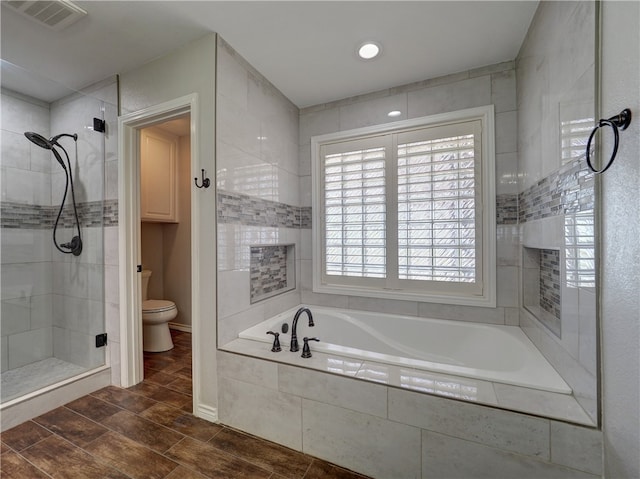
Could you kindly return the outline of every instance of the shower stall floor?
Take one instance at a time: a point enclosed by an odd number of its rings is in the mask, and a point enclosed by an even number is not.
[[[0,394],[1,403],[3,403],[50,385],[77,375],[86,371],[86,368],[55,358],[48,358],[21,367],[6,371],[1,373]]]

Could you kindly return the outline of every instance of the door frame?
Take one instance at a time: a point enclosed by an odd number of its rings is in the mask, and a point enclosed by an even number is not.
[[[197,92],[118,117],[119,145],[118,169],[119,254],[120,332],[120,370],[122,387],[130,387],[143,381],[143,360],[141,302],[141,276],[137,271],[137,265],[141,265],[140,235],[140,130],[190,113],[191,177],[197,177],[200,168],[198,134],[198,99]],[[198,279],[200,275],[199,263],[195,259],[199,257],[200,243],[199,225],[200,197],[191,187],[191,263],[192,343],[192,364],[199,356],[199,339],[201,313],[198,299],[200,295]],[[199,411],[200,385],[196,364],[193,364],[193,411]]]

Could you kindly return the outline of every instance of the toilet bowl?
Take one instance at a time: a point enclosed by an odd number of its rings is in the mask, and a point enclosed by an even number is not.
[[[176,305],[172,301],[164,300],[148,299],[148,285],[152,272],[149,270],[142,270],[142,291],[143,295],[142,310],[143,334],[143,350],[146,352],[161,352],[170,350],[174,347],[168,325],[168,322],[175,318],[178,312]]]

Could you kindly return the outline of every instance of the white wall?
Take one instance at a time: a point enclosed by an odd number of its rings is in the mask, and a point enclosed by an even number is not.
[[[193,165],[197,170],[204,168],[211,177],[215,169],[215,90],[216,34],[210,34],[167,55],[131,71],[120,74],[121,113],[125,114],[137,111],[194,93],[198,94],[198,108],[196,121],[198,125],[198,145],[191,145],[198,150],[199,165]],[[212,345],[216,345],[216,307],[215,206],[215,188],[197,190],[194,194],[198,195],[200,208],[195,210],[192,218],[201,247],[199,251],[191,251],[199,263],[199,270],[195,279],[200,291],[193,308],[200,311],[200,316],[192,319],[199,324],[193,339],[197,345],[194,349],[194,380],[199,386],[199,403],[213,415],[217,404],[216,352]],[[194,209],[199,205],[191,204]]]
[[[602,5],[602,74],[601,85],[603,117],[613,116],[625,108],[630,108],[634,117],[629,128],[620,134],[620,148],[614,164],[602,177],[602,228],[601,295],[603,423],[605,462],[605,478],[640,478],[640,275],[640,244],[637,237],[640,227],[640,3],[604,1]],[[610,151],[610,141],[604,146],[604,151]]]

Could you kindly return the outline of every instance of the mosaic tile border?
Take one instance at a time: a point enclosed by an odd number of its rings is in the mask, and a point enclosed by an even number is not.
[[[496,196],[496,225],[510,225],[518,223],[518,194],[503,194]]]
[[[19,203],[3,201],[0,206],[0,227],[16,229],[48,229],[53,227],[59,210],[58,206],[31,205]],[[78,204],[78,216],[82,228],[118,226],[118,200],[106,200],[105,201],[87,202]],[[60,217],[59,227],[66,228],[75,226],[74,210],[67,204]]]
[[[563,214],[571,214],[594,209],[595,197],[595,190],[594,175],[584,167],[582,158],[577,158],[523,192],[518,195],[518,219],[520,223]]]
[[[255,226],[311,229],[311,207],[298,207],[238,193],[219,190],[217,196],[218,202],[217,206],[218,222],[222,223]]]

